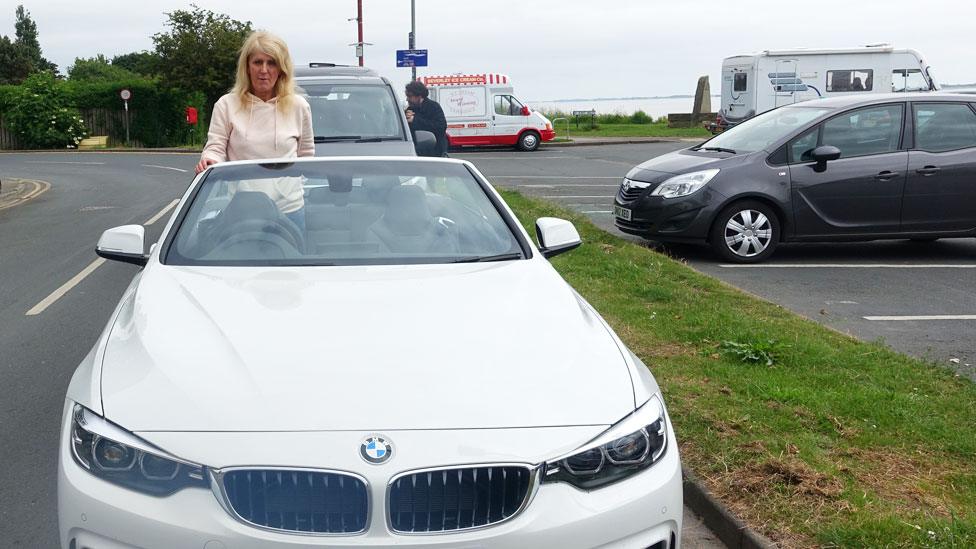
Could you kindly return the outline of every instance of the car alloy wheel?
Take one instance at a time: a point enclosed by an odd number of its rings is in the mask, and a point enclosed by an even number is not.
[[[524,151],[533,151],[538,148],[540,140],[539,136],[534,132],[528,131],[521,135],[518,142],[518,148]]]
[[[718,254],[727,260],[743,263],[758,262],[770,257],[779,239],[779,220],[769,207],[761,203],[752,201],[743,201],[732,205],[723,210],[717,218],[711,236],[711,244]]]

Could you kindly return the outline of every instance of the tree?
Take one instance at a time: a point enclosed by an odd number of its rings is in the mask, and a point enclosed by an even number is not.
[[[12,41],[6,36],[0,36],[0,84],[19,84],[25,80],[32,71],[32,65],[28,55],[24,48]]]
[[[159,55],[154,52],[143,51],[141,52],[134,52],[113,57],[110,63],[114,66],[119,67],[140,75],[151,77],[159,74],[161,59]]]
[[[224,14],[218,14],[191,4],[192,11],[178,10],[167,14],[170,31],[154,34],[153,40],[160,59],[159,72],[163,83],[186,90],[199,90],[205,93],[208,113],[220,96],[227,92],[234,82],[239,51],[245,39],[253,29],[251,23],[237,21]]]
[[[36,23],[32,20],[28,11],[24,9],[23,5],[18,5],[15,12],[16,17],[15,24],[15,34],[16,38],[15,43],[22,47],[25,51],[32,64],[32,72],[45,71],[50,71],[57,75],[57,65],[43,58],[41,49],[38,38],[38,33]]]
[[[103,54],[98,54],[97,57],[89,58],[76,58],[74,64],[68,70],[68,79],[74,81],[97,82],[117,82],[121,81],[141,78],[141,76],[133,72],[110,63]]]

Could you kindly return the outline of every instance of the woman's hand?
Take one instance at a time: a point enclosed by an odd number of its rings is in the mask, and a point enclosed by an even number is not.
[[[217,164],[217,160],[212,159],[208,158],[200,159],[200,162],[196,165],[195,169],[195,173],[199,174],[207,169],[210,165]]]

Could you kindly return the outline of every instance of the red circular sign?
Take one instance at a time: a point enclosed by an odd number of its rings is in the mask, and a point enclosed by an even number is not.
[[[131,91],[128,89],[122,89],[120,92],[120,96],[123,100],[127,101],[127,100],[131,99],[132,95]]]

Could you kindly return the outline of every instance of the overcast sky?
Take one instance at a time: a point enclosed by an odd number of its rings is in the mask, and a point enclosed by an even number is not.
[[[795,47],[841,47],[883,42],[920,51],[942,83],[976,83],[976,42],[971,35],[976,8],[974,0],[891,0],[883,1],[821,0],[817,2],[683,0],[416,0],[417,47],[429,49],[430,66],[417,74],[500,72],[512,76],[519,97],[526,100],[692,94],[698,77],[709,74],[713,93],[718,93],[721,59],[738,53]],[[15,7],[22,2],[37,23],[44,56],[58,64],[63,74],[76,57],[109,56],[154,48],[150,36],[165,29],[165,12],[189,8],[189,2],[124,0],[50,1],[0,1],[0,34],[13,37]],[[356,23],[356,0],[197,0],[199,6],[276,33],[286,40],[296,62],[321,61],[355,64]],[[410,0],[363,0],[366,49],[366,63],[401,86],[409,79],[409,69],[395,67],[395,49],[406,49],[410,20]]]

